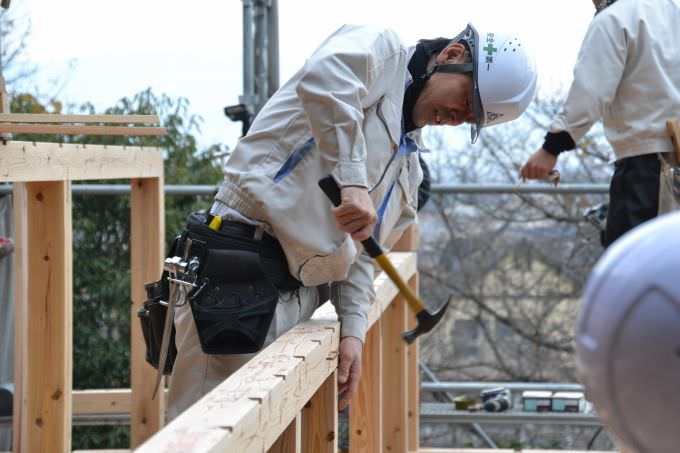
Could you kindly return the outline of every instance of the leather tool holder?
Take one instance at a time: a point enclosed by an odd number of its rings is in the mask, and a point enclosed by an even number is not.
[[[204,258],[204,263],[199,274],[199,287],[190,298],[190,303],[203,352],[210,354],[233,354],[254,353],[262,348],[273,317],[278,299],[278,290],[265,273],[259,255],[252,251],[212,248],[208,246]]]

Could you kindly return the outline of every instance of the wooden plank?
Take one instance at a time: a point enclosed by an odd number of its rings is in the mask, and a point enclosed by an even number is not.
[[[376,297],[372,305],[368,315],[368,326],[370,327],[376,320],[380,318],[385,309],[391,304],[394,297],[398,294],[398,290],[394,284],[390,281],[388,276],[384,272],[380,272],[374,281],[374,286]],[[410,279],[417,271],[416,253],[408,252],[391,252],[388,256],[394,267],[397,269],[404,280]]]
[[[674,153],[677,161],[680,165],[680,126],[677,118],[671,118],[666,121],[667,128],[667,132],[670,138],[673,145]]]
[[[74,390],[72,393],[72,409],[73,415],[100,414],[129,414],[132,408],[131,397],[131,389],[92,389],[88,390]],[[164,393],[167,398],[167,388]]]
[[[71,440],[72,312],[72,259],[71,188],[69,182],[52,182],[27,183],[25,187],[25,202],[27,224],[22,226],[25,237],[19,241],[28,247],[24,253],[28,283],[27,303],[18,320],[24,324],[18,327],[23,344],[18,345],[22,370],[18,370],[20,394],[15,397],[15,405],[22,406],[14,413],[19,415],[16,451],[32,451],[70,452]]]
[[[420,388],[418,364],[419,356],[419,341],[417,338],[407,349],[407,423],[408,451],[417,451],[419,447],[419,428]],[[417,251],[419,244],[419,230],[417,224],[412,224],[404,233],[400,239],[391,250],[398,251]],[[410,330],[416,327],[416,318],[414,313],[408,309],[407,318],[407,328]],[[418,278],[416,273],[409,281],[409,286],[413,289],[415,294],[419,294],[418,289]]]
[[[107,179],[159,177],[163,175],[163,159],[162,150],[158,148],[130,147],[95,145],[40,143],[11,141],[4,144],[0,142],[0,182],[52,181],[71,180]]]
[[[420,445],[419,438],[420,416],[420,376],[418,363],[419,359],[419,339],[416,339],[411,345],[407,346],[407,401],[408,451],[417,451]],[[407,328],[410,330],[416,327],[416,316],[411,310],[407,310]],[[415,274],[409,281],[409,285],[413,290],[415,294],[419,294],[418,280],[418,274]]]
[[[163,177],[155,178],[133,179],[131,183],[131,321],[131,447],[135,448],[161,429],[164,423],[165,396],[161,393],[156,399],[152,400],[153,389],[156,377],[156,370],[145,362],[145,344],[136,312],[142,305],[146,297],[144,283],[159,279],[162,271],[165,239]]]
[[[284,334],[212,391],[188,409],[138,449],[138,453],[164,451],[185,451],[189,449],[193,452],[233,451],[241,453],[262,452],[271,447],[317,390],[336,369],[339,337],[339,324],[335,321],[310,320],[296,326]]]
[[[406,327],[406,302],[401,296],[397,296],[393,302],[385,311],[382,318],[383,328],[383,349],[382,353],[384,370],[382,382],[383,394],[383,443],[385,450],[391,453],[404,453],[408,452],[407,431],[407,357],[406,352],[407,346],[400,336]]]
[[[18,123],[100,123],[123,124],[152,124],[157,125],[161,123],[158,115],[98,115],[76,114],[32,114],[10,113],[0,113],[0,122],[5,123],[9,123],[13,122]]]
[[[398,241],[394,245],[390,251],[399,252],[417,251],[419,246],[419,231],[418,224],[412,224],[406,229]]]
[[[290,424],[268,451],[268,453],[301,453],[301,413],[298,413],[294,420]]]
[[[333,371],[305,406],[302,412],[302,433],[301,440],[302,444],[301,449],[301,453],[336,453],[338,444],[337,424],[337,371]]]
[[[14,264],[14,360],[14,392],[13,417],[13,445],[16,452],[26,451],[26,441],[25,437],[28,433],[28,429],[24,426],[28,420],[28,415],[24,413],[25,407],[17,402],[21,402],[26,391],[24,380],[28,378],[26,374],[28,370],[28,301],[29,294],[28,273],[28,188],[26,183],[15,183],[13,187],[13,206],[14,240],[15,250],[13,254]]]
[[[72,394],[72,407],[73,415],[96,414],[123,414],[131,412],[131,393],[130,389],[102,389],[98,390],[74,390]]]
[[[350,402],[349,417],[349,444],[351,453],[371,453],[383,451],[382,440],[382,406],[383,396],[381,384],[382,380],[382,322],[378,319],[367,332],[362,359],[362,375],[356,395]]]
[[[168,131],[163,127],[153,127],[105,126],[65,125],[35,124],[0,123],[0,134],[9,133],[59,134],[60,135],[101,135],[124,136],[158,136],[165,135]]]
[[[336,370],[339,329],[332,306],[326,304],[316,312],[314,319],[298,325],[283,335],[211,392],[174,420],[165,428],[139,447],[138,452],[182,451],[190,448],[194,452],[220,451],[259,452],[271,447],[321,385]],[[395,286],[385,278],[375,280],[376,298],[372,311],[374,320],[390,302],[384,296],[394,297],[397,292]],[[399,271],[408,277],[415,273],[415,256],[411,253],[389,254]]]

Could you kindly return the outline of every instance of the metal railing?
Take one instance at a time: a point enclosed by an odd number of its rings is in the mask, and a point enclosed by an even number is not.
[[[557,186],[545,184],[530,184],[434,184],[431,188],[431,193],[436,194],[541,194],[595,194],[608,192],[608,184],[561,184]],[[81,195],[124,195],[130,193],[130,186],[126,184],[73,184],[72,189],[73,193]],[[165,195],[184,196],[212,195],[218,190],[218,185],[165,185]],[[0,185],[0,195],[10,194],[12,190],[12,184]]]

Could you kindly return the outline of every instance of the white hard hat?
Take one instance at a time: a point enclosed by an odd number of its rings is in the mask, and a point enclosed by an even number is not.
[[[535,96],[537,89],[537,71],[534,57],[524,41],[514,35],[495,29],[484,30],[479,32],[472,24],[468,24],[465,30],[458,35],[452,42],[464,42],[472,54],[472,64],[446,64],[436,65],[429,71],[428,76],[435,72],[472,72],[474,93],[473,100],[473,108],[476,120],[471,129],[471,141],[475,144],[480,128],[500,124],[518,118],[527,108]]]
[[[585,288],[577,328],[577,368],[587,396],[594,404],[605,425],[629,447],[640,453],[656,453],[677,451],[680,444],[680,432],[678,418],[680,411],[680,246],[680,212],[674,212],[645,223],[629,232],[613,244],[598,262],[591,274]]]

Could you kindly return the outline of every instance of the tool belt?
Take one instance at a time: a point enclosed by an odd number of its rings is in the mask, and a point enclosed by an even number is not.
[[[164,271],[158,281],[145,283],[145,289],[147,298],[137,312],[146,346],[145,360],[157,370],[159,366],[163,331],[167,312],[167,302],[169,298],[169,291],[168,272]],[[171,332],[169,347],[163,374],[170,376],[177,353],[175,342],[175,329],[173,325]],[[170,247],[168,257],[175,256],[179,251],[179,245],[180,237],[178,236]]]
[[[301,283],[289,273],[285,255],[278,241],[273,236],[263,233],[260,238],[256,238],[256,227],[236,222],[224,221],[216,232],[207,225],[211,217],[204,210],[190,214],[184,231],[173,244],[169,256],[182,256],[187,238],[192,240],[190,255],[199,258],[198,287],[188,297],[203,352],[209,354],[237,354],[257,352],[262,348],[275,311],[279,291],[290,291],[300,287]],[[163,328],[167,307],[159,302],[167,301],[169,296],[168,276],[165,271],[159,281],[146,284],[148,299],[138,312],[147,348],[146,361],[158,369]],[[177,352],[174,339],[175,329],[173,324],[171,332],[171,341],[164,373],[170,375]]]
[[[280,290],[287,291],[297,289],[302,284],[290,275],[285,255],[278,241],[272,236],[265,233],[256,238],[256,227],[232,221],[223,221],[217,231],[207,226],[212,217],[203,212],[191,214],[187,226],[186,237],[204,245],[204,253],[199,259],[201,263],[198,275],[199,288],[191,294],[189,301],[203,352],[210,354],[240,354],[257,352],[262,348],[274,314]]]

